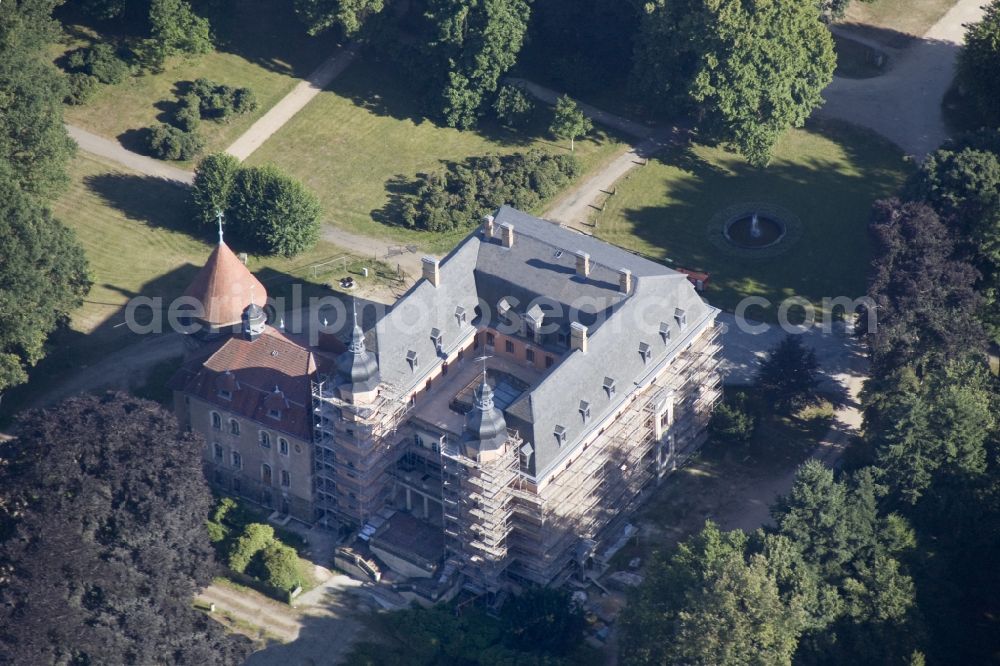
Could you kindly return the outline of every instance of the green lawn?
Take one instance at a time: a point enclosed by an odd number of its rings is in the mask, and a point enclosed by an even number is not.
[[[4,412],[8,414],[69,374],[126,346],[138,342],[140,337],[123,326],[125,305],[132,296],[161,297],[165,305],[184,291],[212,250],[215,235],[209,231],[202,237],[189,233],[185,189],[160,180],[138,176],[80,154],[71,164],[72,185],[54,205],[54,215],[75,230],[89,261],[93,287],[83,306],[72,313],[69,329],[57,331],[50,339],[48,356],[30,373],[30,383],[5,395]],[[344,250],[322,241],[312,250],[292,259],[250,256],[247,265],[265,284],[271,296],[289,296],[293,282],[303,284],[303,297],[334,294],[325,284],[339,275],[321,272],[314,277],[309,266],[344,254]],[[370,284],[356,273],[362,294]],[[347,271],[359,270],[360,263],[349,262]],[[164,368],[154,368],[153,374],[162,376],[168,371]],[[152,399],[164,398],[149,386]]]
[[[706,296],[715,304],[731,311],[743,296],[759,295],[776,302],[797,294],[817,303],[824,297],[848,296],[854,298],[864,294],[870,253],[866,226],[872,201],[895,193],[911,169],[897,149],[870,133],[839,124],[810,125],[807,129],[790,131],[779,144],[769,168],[756,170],[732,153],[699,145],[666,153],[631,173],[617,188],[617,194],[608,198],[605,210],[594,217],[596,236],[659,259],[668,258],[674,266],[708,271],[712,276]],[[712,244],[708,231],[712,217],[731,205],[756,201],[768,202],[787,209],[801,220],[801,237],[774,258],[740,258]],[[774,317],[774,307],[767,316]]]
[[[905,47],[915,37],[920,37],[946,13],[958,0],[875,0],[871,2],[853,2],[849,4],[846,14],[841,23],[848,25],[867,37],[875,39],[893,48]]]
[[[418,173],[433,170],[443,162],[494,152],[510,152],[537,147],[553,153],[568,152],[569,146],[553,142],[545,133],[549,112],[540,110],[536,122],[527,131],[518,133],[487,125],[481,132],[461,131],[440,126],[414,112],[416,94],[389,68],[367,58],[356,62],[333,83],[330,91],[323,92],[249,158],[251,164],[276,163],[304,182],[321,197],[327,221],[356,232],[419,245],[438,251],[450,249],[468,230],[443,235],[427,233],[384,224],[373,220],[389,199],[390,191],[397,187],[400,180],[409,181]],[[586,169],[592,169],[625,148],[621,142],[598,129],[590,138],[576,142],[576,154]]]
[[[100,87],[100,91],[86,105],[66,107],[66,121],[108,138],[117,138],[128,148],[144,152],[138,130],[166,120],[178,92],[178,84],[202,77],[233,86],[252,88],[258,98],[258,109],[253,113],[235,117],[227,122],[203,121],[198,131],[206,138],[206,152],[225,149],[253,123],[336,49],[330,38],[309,38],[295,19],[286,3],[271,3],[264,0],[245,0],[238,3],[229,3],[226,17],[212,19],[213,33],[216,37],[217,51],[203,56],[170,59],[164,72],[133,77],[118,85]],[[81,24],[68,24],[62,43],[53,46],[52,56],[56,58],[69,49],[88,44],[98,38],[114,39],[112,32],[100,33]]]

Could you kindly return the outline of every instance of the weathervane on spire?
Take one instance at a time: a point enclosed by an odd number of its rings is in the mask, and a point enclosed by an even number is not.
[[[483,378],[483,384],[486,384],[487,376],[487,371],[486,362],[489,358],[493,357],[489,355],[483,355],[475,358],[474,360],[482,362],[483,366],[482,374]]]
[[[223,219],[224,215],[221,210],[216,210],[216,216],[218,223],[219,245],[223,244]]]

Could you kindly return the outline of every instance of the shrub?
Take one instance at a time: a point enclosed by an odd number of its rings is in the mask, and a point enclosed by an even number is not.
[[[756,428],[756,417],[748,408],[746,399],[743,394],[737,394],[733,399],[720,403],[715,409],[709,423],[709,432],[719,441],[729,444],[748,444]]]
[[[300,585],[301,580],[298,557],[294,549],[277,541],[273,541],[263,550],[261,560],[263,571],[262,580],[275,588],[287,591],[293,590]]]
[[[79,48],[67,55],[66,61],[67,69],[71,72],[81,72],[92,76],[102,83],[115,84],[122,82],[129,73],[128,65],[118,56],[115,50],[110,44],[98,43],[92,46]]]
[[[579,165],[573,156],[566,155],[554,156],[535,150],[526,153],[472,157],[460,164],[451,164],[441,172],[419,175],[414,194],[403,197],[400,214],[403,222],[409,226],[431,231],[447,231],[471,227],[484,215],[504,204],[509,204],[523,210],[530,210],[562,188],[568,181],[579,173]]]
[[[186,132],[194,132],[198,128],[201,119],[200,110],[200,102],[197,96],[189,94],[180,98],[174,111],[172,121],[173,125]]]
[[[234,114],[242,114],[250,112],[257,108],[256,96],[250,88],[236,88],[224,84],[220,84],[204,78],[200,78],[192,83],[191,94],[198,98],[201,118],[224,119]]]
[[[250,88],[243,87],[235,90],[232,96],[232,106],[235,113],[240,115],[252,112],[256,110],[258,105],[255,94]]]
[[[73,105],[82,105],[94,95],[100,82],[95,77],[83,72],[72,72],[67,75],[67,92],[64,98],[65,103]]]
[[[273,166],[241,168],[236,174],[229,199],[226,217],[230,226],[238,237],[262,253],[293,256],[312,247],[319,238],[319,216],[321,209],[317,197],[300,183]]]
[[[529,121],[534,108],[534,104],[522,87],[517,85],[507,84],[500,88],[493,106],[494,112],[500,121],[512,127],[522,127]]]
[[[247,525],[244,531],[234,544],[228,559],[228,567],[239,573],[244,573],[254,556],[274,541],[274,531],[271,526],[259,523],[252,523]]]
[[[228,153],[216,153],[205,157],[196,167],[190,200],[195,218],[205,227],[213,227],[216,223],[217,211],[227,211],[234,181],[240,166],[239,160]]]
[[[206,521],[206,526],[209,536],[209,540],[213,543],[218,543],[223,541],[227,538],[229,531],[226,527],[218,522]]]
[[[148,147],[152,155],[160,159],[180,160],[193,159],[204,147],[203,139],[196,132],[186,132],[170,125],[163,124],[149,129]]]

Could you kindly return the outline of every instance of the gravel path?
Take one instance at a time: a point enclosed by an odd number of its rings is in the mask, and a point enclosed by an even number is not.
[[[165,162],[141,155],[128,150],[123,147],[116,141],[101,137],[78,127],[67,124],[66,127],[69,134],[82,150],[120,165],[124,166],[133,171],[149,176],[177,182],[189,186],[193,181],[193,173],[173,166]]]
[[[359,46],[352,42],[328,59],[260,118],[225,151],[242,161],[248,157],[326,87],[350,65],[358,54]]]
[[[549,205],[542,216],[546,219],[582,230],[586,229],[592,211],[596,210],[596,202],[611,192],[615,183],[637,166],[644,164],[649,157],[670,143],[680,139],[683,130],[677,127],[666,129],[633,121],[602,110],[589,104],[578,102],[579,109],[593,121],[638,139],[635,144],[604,165],[601,169],[575,185]],[[535,98],[549,105],[554,105],[562,93],[524,79],[509,77],[507,81],[521,86]]]
[[[964,39],[964,24],[978,21],[982,17],[984,0],[959,0],[920,40],[898,54],[889,71],[880,76],[868,79],[851,79],[836,77],[824,92],[825,105],[816,112],[823,116],[840,119],[873,129],[898,145],[908,154],[921,159],[949,136],[941,111],[942,100],[952,82],[958,50]]]

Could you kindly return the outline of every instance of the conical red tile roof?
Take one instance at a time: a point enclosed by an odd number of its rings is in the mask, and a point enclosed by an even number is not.
[[[252,302],[264,306],[267,296],[266,290],[224,242],[220,242],[196,277],[187,289],[184,295],[198,299],[204,309],[203,321],[214,327],[224,327],[239,323],[243,310]]]

